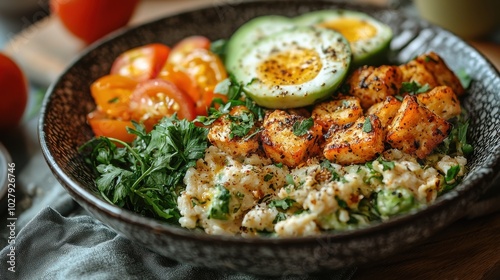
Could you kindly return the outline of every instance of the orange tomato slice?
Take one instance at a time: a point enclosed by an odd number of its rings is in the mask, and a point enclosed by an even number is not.
[[[96,137],[102,136],[114,138],[121,140],[128,143],[132,142],[135,138],[135,134],[128,134],[126,127],[134,128],[134,127],[131,121],[126,121],[108,118],[105,114],[99,111],[93,111],[87,115],[87,120],[93,131]]]

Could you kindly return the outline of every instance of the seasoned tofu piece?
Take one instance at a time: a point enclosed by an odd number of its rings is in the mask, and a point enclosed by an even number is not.
[[[399,66],[403,75],[403,82],[414,82],[422,86],[427,85],[432,88],[439,86],[439,84],[437,80],[433,74],[427,70],[423,64],[414,60],[412,60],[406,64]]]
[[[284,164],[290,167],[295,167],[306,161],[308,158],[313,157],[319,154],[321,143],[323,138],[322,127],[311,118],[306,118],[300,115],[293,114],[280,110],[276,110],[266,115],[263,124],[263,130],[261,133],[261,139],[263,148],[267,156],[275,162]]]
[[[225,152],[236,157],[240,156],[244,157],[259,150],[259,137],[256,135],[251,135],[256,131],[257,127],[253,121],[254,117],[252,112],[246,106],[235,106],[229,113],[218,118],[212,125],[208,134],[208,140],[214,145]],[[245,135],[241,135],[242,127],[248,127],[248,133]]]
[[[404,98],[401,106],[396,115],[391,127],[389,127],[386,141],[394,148],[401,150],[406,153],[417,156],[418,158],[422,159],[429,155],[434,149],[438,145],[447,137],[452,127],[446,120],[435,114],[424,106],[419,105],[415,96],[407,95]]]
[[[461,96],[465,91],[459,79],[455,74],[446,64],[439,55],[434,52],[431,52],[426,54],[421,55],[405,64],[400,66],[401,71],[403,74],[403,82],[416,82],[421,85],[429,84],[430,88],[433,88],[437,86],[444,85],[451,87],[457,96]]]
[[[375,115],[368,115],[367,117],[363,116],[356,121],[353,125],[348,128],[339,130],[331,133],[332,136],[328,139],[323,151],[324,157],[333,162],[344,165],[359,164],[372,160],[384,151],[384,146],[385,134],[380,121]]]
[[[399,67],[390,65],[383,65],[378,67],[368,66],[364,66],[354,71],[348,79],[347,83],[349,86],[349,93],[354,96],[358,97],[360,99],[361,107],[366,110],[367,109],[374,104],[383,101],[388,96],[393,96],[399,93],[399,89],[401,85],[403,76]]]
[[[460,103],[456,95],[451,87],[445,86],[440,86],[434,88],[429,92],[417,95],[417,99],[419,103],[437,115],[446,120],[448,120],[456,116],[460,115],[461,111]]]
[[[383,128],[387,131],[388,126],[390,126],[395,116],[401,105],[401,102],[394,97],[388,95],[384,101],[377,103],[372,106],[367,110],[367,114],[371,114],[376,115],[379,119],[381,123]]]
[[[363,110],[360,105],[359,98],[351,96],[346,96],[336,100],[332,100],[323,102],[315,105],[312,112],[312,116],[314,120],[322,126],[323,132],[327,132],[332,126],[343,126],[347,124],[355,122],[357,119],[363,115]]]

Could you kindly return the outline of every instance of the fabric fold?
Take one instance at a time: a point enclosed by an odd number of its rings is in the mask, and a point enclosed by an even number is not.
[[[192,267],[159,255],[125,238],[92,217],[85,215],[65,217],[52,208],[48,207],[41,210],[18,234],[15,241],[15,273],[7,270],[10,249],[8,245],[0,251],[0,260],[1,266],[0,279],[146,279],[223,279],[232,280],[271,279],[285,279],[261,277],[239,273],[221,272],[205,268]],[[303,275],[288,277],[286,279],[350,279],[356,270],[352,268],[335,271],[321,275],[307,276]]]

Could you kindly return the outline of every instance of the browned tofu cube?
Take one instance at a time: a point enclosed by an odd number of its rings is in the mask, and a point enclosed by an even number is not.
[[[379,119],[381,123],[383,128],[387,131],[388,126],[390,126],[395,116],[401,105],[401,102],[394,97],[388,96],[384,101],[377,103],[372,106],[367,110],[367,114],[371,114],[376,115]]]
[[[415,155],[419,158],[422,159],[429,155],[434,149],[438,145],[447,137],[451,129],[451,125],[444,119],[435,114],[431,111],[423,106],[419,105],[415,96],[407,95],[403,100],[402,104],[396,115],[391,127],[388,129],[388,133],[386,139],[391,146],[404,152],[410,154]]]
[[[357,119],[363,115],[363,111],[360,105],[359,99],[357,97],[349,96],[345,96],[340,99],[327,101],[315,105],[312,112],[312,116],[314,120],[322,126],[324,132],[326,132],[333,126],[343,126],[347,124],[355,122]]]
[[[322,127],[311,118],[306,118],[300,115],[293,114],[280,110],[276,110],[265,116],[263,124],[263,130],[261,133],[261,139],[263,148],[267,156],[277,163],[282,163],[290,167],[295,167],[305,162],[308,158],[313,157],[318,155],[323,137],[322,136]]]
[[[244,115],[249,116],[252,114],[246,106],[237,106],[232,109],[228,116],[227,114],[220,117],[212,124],[207,137],[211,143],[220,149],[229,154],[236,157],[241,156],[243,157],[255,152],[259,149],[259,137],[256,135],[251,136],[256,130],[257,128],[255,124],[251,127],[246,135],[235,134],[236,129],[240,129],[242,124],[238,118]]]
[[[344,165],[365,163],[366,162],[372,160],[384,151],[384,144],[385,134],[380,121],[375,115],[370,115],[359,118],[351,127],[333,132],[331,137],[328,139],[323,152],[325,158],[333,162]]]
[[[456,116],[460,115],[461,111],[460,103],[452,88],[447,86],[441,86],[433,88],[430,92],[417,95],[417,99],[419,103],[437,115],[446,120],[448,120]]]
[[[431,88],[441,85],[445,85],[451,87],[457,96],[461,96],[465,91],[459,79],[438,54],[434,52],[429,52],[429,53],[421,55],[406,64],[399,66],[403,74],[403,82],[416,82],[423,86],[428,83]]]
[[[366,110],[374,104],[383,101],[388,96],[392,96],[398,94],[402,81],[402,74],[400,68],[397,66],[383,65],[378,67],[368,66],[364,66],[354,71],[348,79],[347,83],[349,86],[349,93],[354,96],[358,97],[360,100],[361,107]]]
[[[428,85],[430,89],[440,85],[438,83],[438,82],[432,73],[431,73],[425,68],[423,64],[415,61],[411,61],[406,64],[399,66],[403,75],[403,82],[414,82],[422,86]]]

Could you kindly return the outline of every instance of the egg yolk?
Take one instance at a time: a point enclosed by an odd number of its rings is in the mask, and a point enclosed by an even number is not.
[[[265,59],[258,67],[257,71],[259,80],[271,86],[280,85],[299,85],[314,79],[318,74],[323,66],[319,54],[313,49],[293,48],[285,51],[274,53]]]
[[[372,38],[376,35],[377,31],[375,27],[367,22],[363,20],[354,19],[348,18],[344,18],[331,21],[321,23],[320,26],[325,28],[332,29],[339,32],[350,42],[354,42],[359,40]]]

